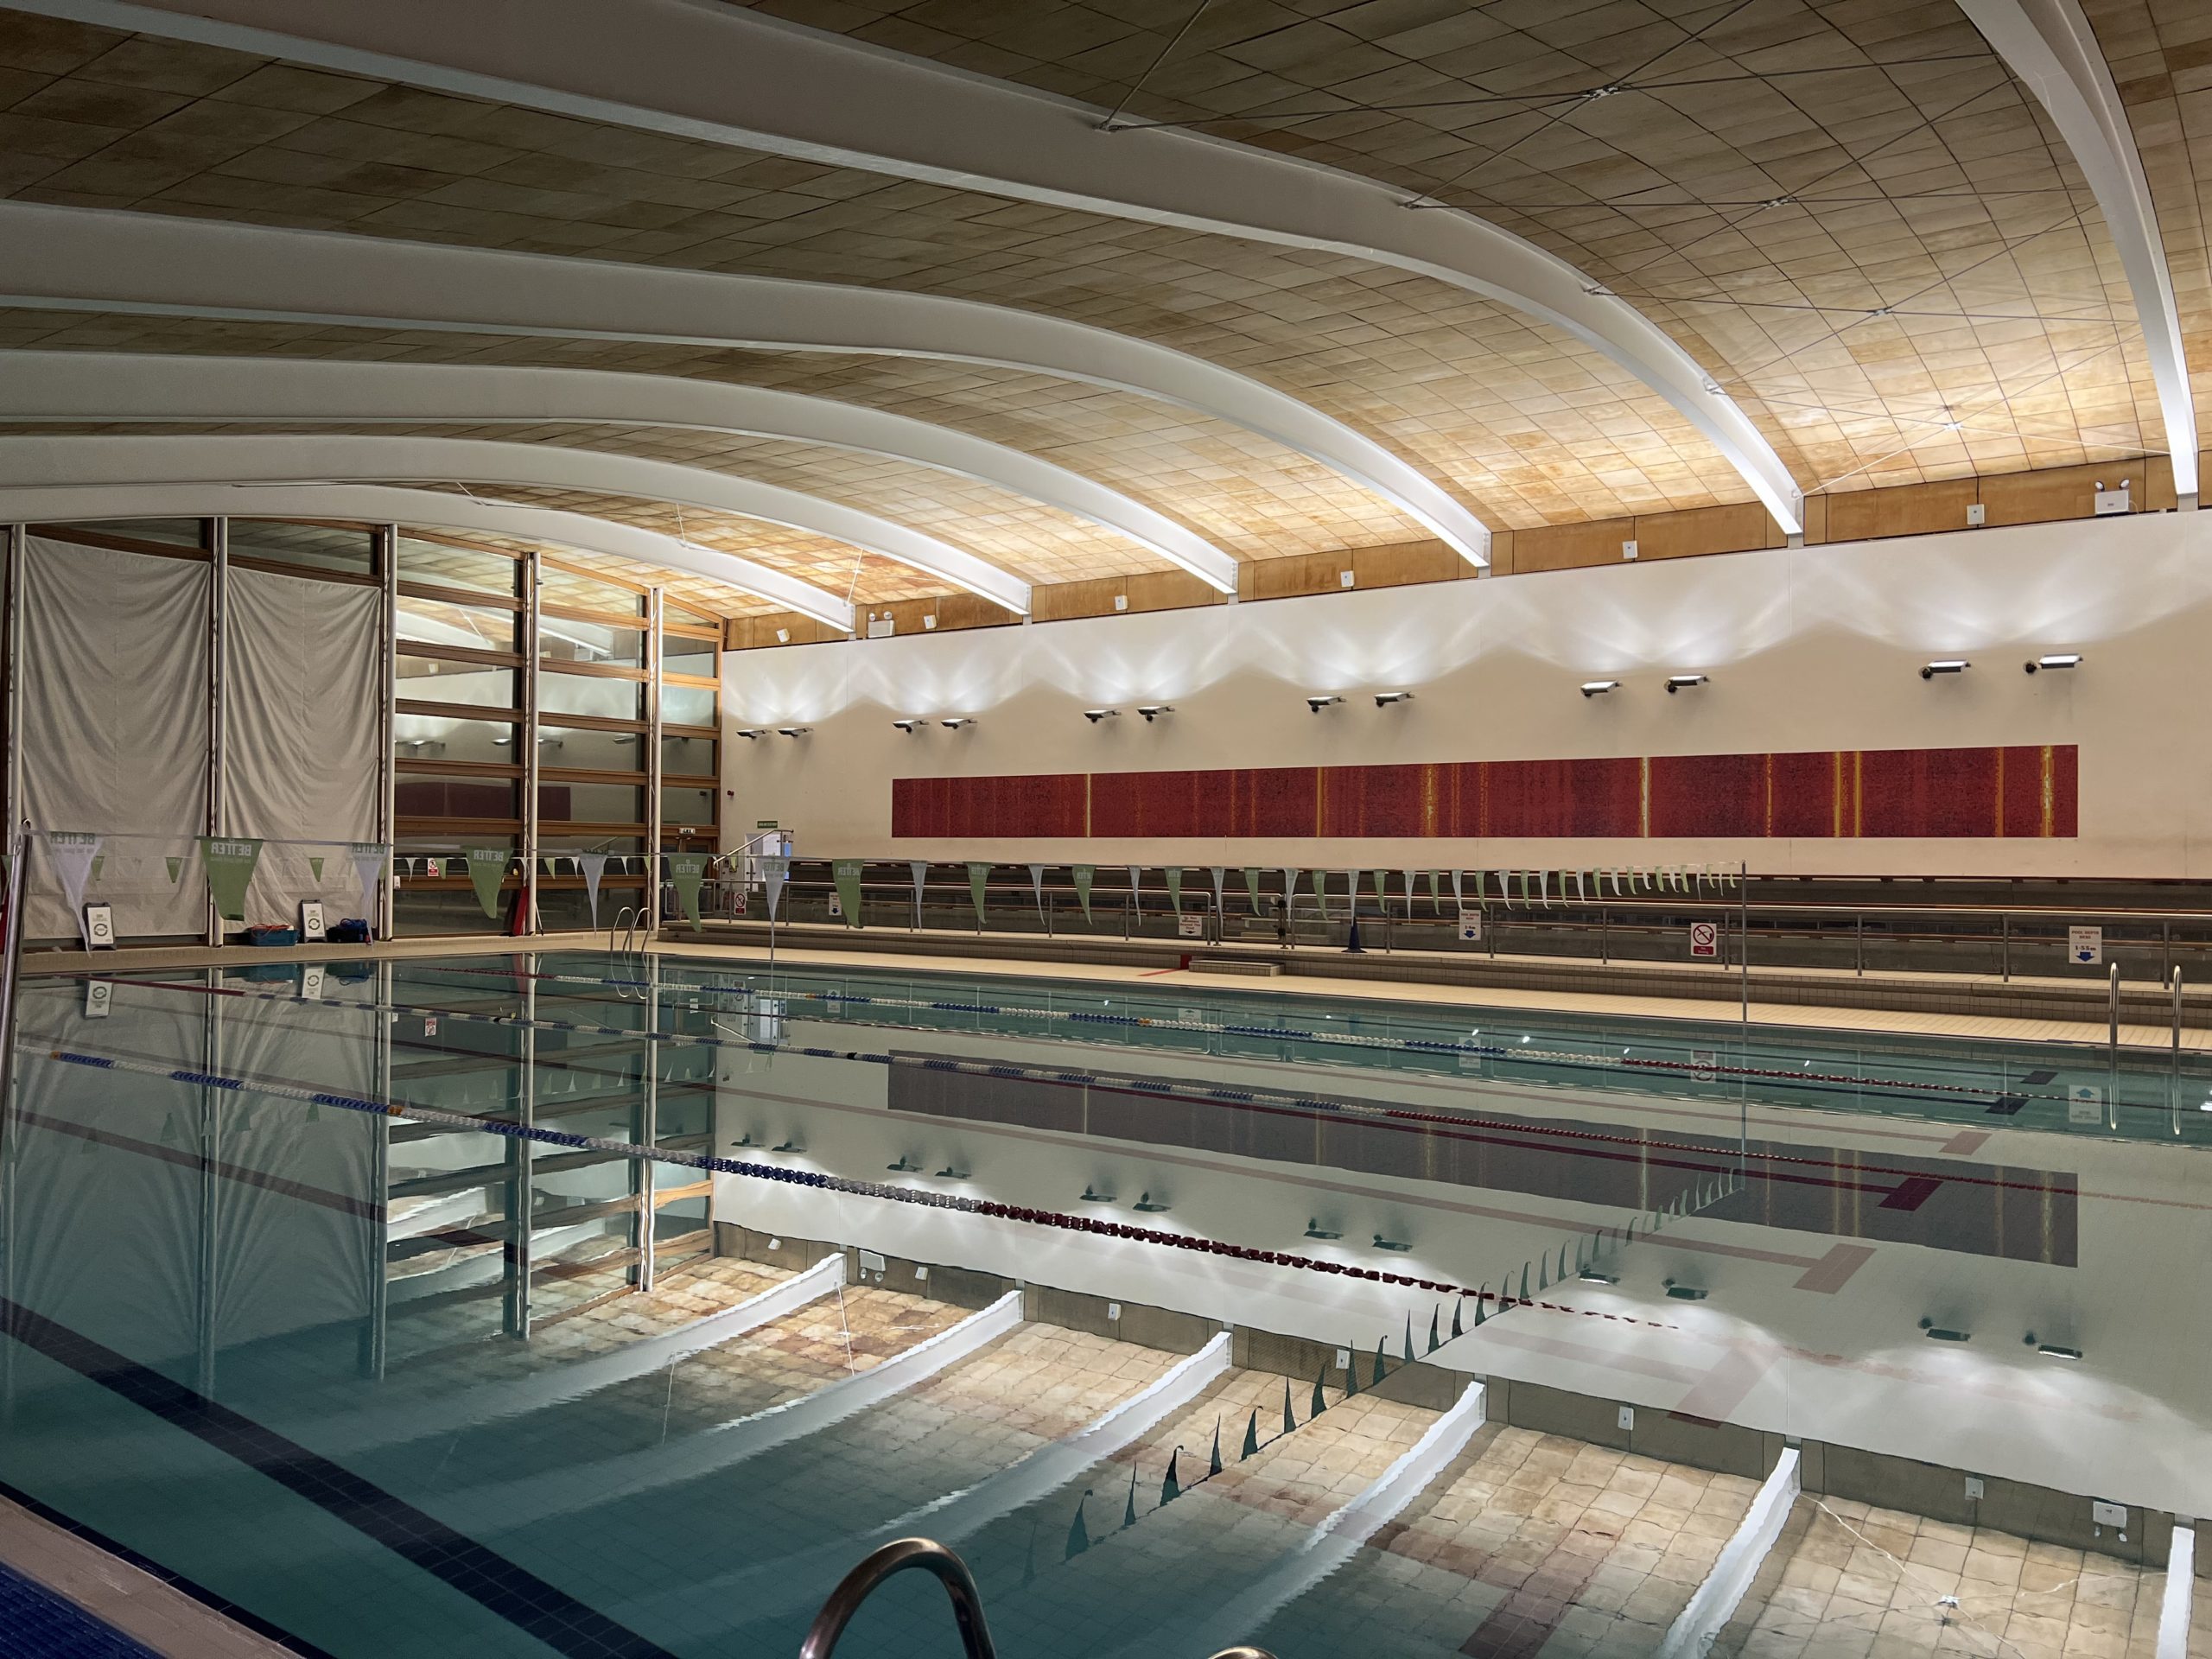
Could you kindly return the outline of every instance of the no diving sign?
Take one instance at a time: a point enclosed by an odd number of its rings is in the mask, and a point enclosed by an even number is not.
[[[1719,953],[1718,925],[1713,922],[1699,921],[1691,924],[1689,933],[1689,955],[1694,959],[1717,959]]]

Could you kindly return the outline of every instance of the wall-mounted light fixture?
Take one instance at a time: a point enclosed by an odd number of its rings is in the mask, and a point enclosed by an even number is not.
[[[1679,674],[1668,676],[1664,686],[1669,695],[1683,690],[1708,683],[1708,677],[1703,674]]]
[[[1409,691],[1396,691],[1387,693],[1376,694],[1374,699],[1376,706],[1380,709],[1414,700],[1414,694]]]
[[[964,716],[943,719],[939,723],[944,728],[952,731],[958,731],[973,726],[977,723],[976,718]]]
[[[1326,708],[1342,703],[1344,700],[1342,696],[1331,694],[1308,695],[1305,700],[1310,712],[1316,714]]]
[[[893,723],[896,729],[906,734],[912,734],[918,730],[925,728],[927,723],[925,720],[912,718],[895,720]]]
[[[2044,1343],[2037,1345],[2037,1353],[2044,1357],[2077,1362],[2084,1358],[2082,1351],[2077,1348],[2056,1344]]]
[[[1173,705],[1160,704],[1139,705],[1137,711],[1147,723],[1153,722],[1158,716],[1174,712]]]
[[[2032,675],[2043,670],[2066,670],[2078,667],[2084,661],[2082,653],[2056,653],[2044,655],[2024,663],[2025,672]]]
[[[811,732],[811,728],[803,727],[778,728],[779,734],[790,738],[798,738],[807,734]]]
[[[736,731],[734,734],[739,737],[748,740],[757,740],[766,735],[767,732],[763,728],[746,728]]]
[[[1920,677],[1924,680],[1931,679],[1938,675],[1961,673],[1972,666],[1967,659],[1936,659],[1924,664],[1919,671]]]
[[[1120,718],[1122,712],[1119,709],[1107,708],[1084,710],[1084,718],[1095,725],[1107,719]]]
[[[1617,680],[1599,680],[1582,683],[1580,689],[1582,696],[1587,698],[1616,691],[1620,688],[1622,683]]]

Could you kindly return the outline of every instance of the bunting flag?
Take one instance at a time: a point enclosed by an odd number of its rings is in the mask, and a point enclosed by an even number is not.
[[[1576,899],[1578,903],[1586,903],[1586,897],[1584,886],[1583,872],[1578,868],[1573,874]]]
[[[85,943],[89,946],[83,915],[86,887],[103,840],[99,834],[48,831],[41,834],[48,852]]]
[[[1042,864],[1032,864],[1027,867],[1032,878],[1034,898],[1040,921],[1045,916],[1045,906],[1042,889],[1045,872],[1047,867]]]
[[[1167,867],[1165,870],[1165,878],[1173,911],[1179,918],[1181,913],[1181,890],[1185,871],[1182,867]]]
[[[787,878],[791,859],[782,855],[767,855],[760,860],[763,875],[767,912],[772,923],[776,920],[779,899]]]
[[[180,882],[184,861],[181,855],[164,855],[164,862],[168,876],[173,887]]]
[[[198,842],[219,918],[235,922],[244,922],[245,897],[264,842],[258,838],[232,838],[201,837]]]
[[[1090,900],[1096,869],[1095,866],[1084,864],[1071,866],[1072,880],[1086,924],[1091,922],[1091,908]]]
[[[1257,867],[1245,867],[1243,871],[1247,888],[1249,902],[1253,914],[1258,915],[1262,913],[1261,900],[1261,872]]]
[[[1475,896],[1478,908],[1486,910],[1488,903],[1484,890],[1484,871],[1478,869],[1473,872],[1475,879]]]
[[[700,892],[709,856],[702,851],[677,851],[665,855],[664,861],[669,879],[674,887],[679,904],[689,920],[696,926],[701,922]]]
[[[1382,870],[1374,870],[1371,874],[1377,899],[1378,910],[1387,917],[1388,912],[1388,872]],[[1410,884],[1408,883],[1408,899],[1410,902]]]
[[[1549,895],[1548,886],[1550,874],[1548,870],[1538,872],[1538,897],[1542,906],[1546,908],[1551,907],[1552,900]]]
[[[1433,913],[1440,916],[1443,914],[1440,886],[1440,871],[1431,870],[1427,873]]]
[[[1344,871],[1347,880],[1347,908],[1346,916],[1348,920],[1356,920],[1357,906],[1357,902],[1360,873],[1356,868]],[[1323,907],[1325,912],[1325,904]]]
[[[587,888],[588,906],[593,928],[596,930],[600,890],[608,855],[603,853],[584,853],[575,855]]]
[[[466,870],[480,906],[487,918],[498,918],[499,894],[513,855],[506,848],[463,847]]]
[[[1452,873],[1452,885],[1456,910],[1464,910],[1465,906],[1464,890],[1464,872],[1455,868]],[[1479,895],[1479,872],[1478,872],[1478,892]]]
[[[979,925],[985,920],[988,883],[992,866],[989,862],[969,861],[967,865],[969,888]]]
[[[1076,1512],[1067,1536],[1064,1560],[1071,1560],[1087,1550],[1090,1546],[1083,1504],[1093,1493],[1091,1489],[1085,1489],[1078,1501]]]
[[[308,855],[307,860],[314,882],[319,887],[321,883],[325,861],[325,856],[319,855]]]
[[[833,865],[833,877],[839,896],[844,920],[849,928],[861,927],[861,880],[864,861],[857,859],[836,860]]]
[[[916,860],[909,861],[914,892],[914,927],[918,930],[921,929],[924,892],[928,871],[931,867],[930,861]]]
[[[1283,877],[1283,896],[1282,900],[1286,918],[1289,916],[1294,907],[1293,903],[1298,883],[1300,872],[1291,868],[1284,868],[1281,873]]]
[[[1212,867],[1210,871],[1215,894],[1217,916],[1225,918],[1225,888],[1227,871],[1226,867]]]
[[[1126,866],[1129,880],[1129,888],[1134,907],[1141,917],[1141,867]]]

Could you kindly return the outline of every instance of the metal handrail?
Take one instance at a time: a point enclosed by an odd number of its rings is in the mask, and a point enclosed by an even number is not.
[[[853,1568],[832,1592],[812,1623],[800,1649],[800,1659],[829,1659],[847,1625],[870,1594],[892,1575],[907,1569],[930,1571],[945,1587],[968,1659],[996,1659],[977,1586],[962,1556],[948,1547],[928,1538],[913,1537],[892,1541],[872,1553]],[[1274,1659],[1267,1650],[1251,1645],[1237,1645],[1217,1652],[1211,1659]]]
[[[810,1626],[800,1650],[800,1659],[829,1659],[843,1631],[867,1598],[889,1577],[903,1570],[918,1569],[932,1573],[945,1587],[967,1659],[995,1659],[995,1650],[988,1633],[979,1592],[971,1573],[958,1554],[936,1541],[916,1537],[894,1541],[873,1552],[848,1573],[828,1598]]]

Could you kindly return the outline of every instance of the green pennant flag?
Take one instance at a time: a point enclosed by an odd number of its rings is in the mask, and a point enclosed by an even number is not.
[[[988,883],[992,865],[988,862],[969,861],[967,866],[971,896],[979,925],[985,920]]]
[[[90,879],[97,882],[100,877],[105,857],[105,854],[96,854],[92,859],[90,866]]]
[[[179,883],[184,860],[181,855],[165,855],[164,861],[168,878],[173,885]]]
[[[1247,867],[1243,870],[1252,913],[1257,915],[1262,914],[1260,869],[1256,867]]]
[[[1071,867],[1073,883],[1087,925],[1091,922],[1090,898],[1096,867],[1090,865],[1076,865]]]
[[[701,921],[700,892],[709,857],[703,851],[677,851],[664,855],[666,873],[686,916],[695,926]]]
[[[324,855],[310,855],[307,860],[313,880],[319,886],[321,882],[325,861]]]
[[[861,880],[863,861],[854,859],[835,861],[833,867],[833,874],[845,921],[848,927],[861,927]]]
[[[1437,914],[1442,914],[1440,883],[1441,872],[1432,870],[1427,873],[1427,880],[1433,909]]]
[[[1179,918],[1181,913],[1181,893],[1185,870],[1180,867],[1166,867],[1165,872],[1166,880],[1173,912]]]
[[[467,873],[486,917],[497,919],[499,892],[513,855],[509,849],[492,847],[463,847]]]
[[[263,842],[260,839],[200,837],[198,842],[219,917],[234,922],[243,922],[246,892],[255,869]]]
[[[1374,870],[1371,874],[1379,907],[1387,916],[1388,911],[1388,872],[1384,870]]]

